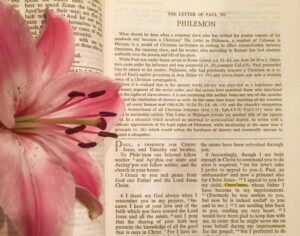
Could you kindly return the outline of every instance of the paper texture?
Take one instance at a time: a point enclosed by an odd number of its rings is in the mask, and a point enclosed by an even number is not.
[[[115,130],[119,137],[116,141],[110,139],[102,146],[92,151],[93,157],[97,158],[103,173],[105,168],[105,194],[102,198],[106,213],[95,222],[90,222],[85,209],[77,205],[72,221],[67,225],[65,235],[92,236],[100,235],[115,236],[123,235],[184,236],[231,236],[270,235],[295,236],[299,234],[298,212],[300,211],[298,157],[300,134],[300,111],[298,107],[300,82],[299,77],[300,34],[298,29],[300,4],[298,0],[281,1],[277,0],[252,1],[222,0],[189,1],[171,0],[110,0],[105,2],[101,0],[81,1],[11,1],[25,17],[34,35],[38,34],[46,6],[64,16],[72,23],[76,37],[76,56],[73,69],[103,73],[123,84],[122,92],[126,105],[126,110]],[[1,217],[1,235],[14,235],[12,226]],[[105,167],[103,162],[105,152]]]
[[[299,110],[296,106],[299,96],[296,90],[299,86],[297,76],[298,72],[291,61],[299,61],[299,48],[293,38],[299,37],[299,31],[291,26],[299,21],[295,10],[299,6],[298,2],[264,1],[191,1],[187,4],[181,1],[135,1],[113,0],[106,7],[105,57],[107,62],[105,72],[125,85],[122,90],[127,107],[121,123],[117,125],[116,131],[120,137],[110,149],[109,156],[114,158],[106,159],[107,196],[112,200],[106,203],[107,218],[106,225],[106,235],[206,235],[297,235],[298,227],[294,220],[299,207],[294,196],[299,196],[299,188],[296,184],[295,171],[299,134]]]

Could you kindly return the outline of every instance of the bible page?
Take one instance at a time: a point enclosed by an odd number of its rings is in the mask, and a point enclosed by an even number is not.
[[[300,234],[296,216],[299,211],[298,157],[300,136],[299,81],[299,30],[296,26],[299,21],[299,1],[281,1],[277,0],[249,1],[223,0],[219,1],[141,0],[112,0],[107,2],[105,13],[105,73],[124,85],[122,91],[126,104],[125,114],[115,130],[119,137],[109,149],[105,165],[106,173],[106,234],[111,236],[128,235],[228,236],[273,235],[292,236]]]

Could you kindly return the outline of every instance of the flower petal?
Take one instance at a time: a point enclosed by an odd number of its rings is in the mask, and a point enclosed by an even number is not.
[[[59,235],[64,225],[71,215],[73,209],[75,198],[75,187],[72,177],[51,154],[43,149],[39,144],[24,136],[18,136],[11,132],[0,130],[0,148],[1,152],[0,159],[0,205],[13,223],[16,228],[21,235],[30,236],[38,236]]]
[[[89,208],[89,217],[92,221],[93,220],[99,215],[103,213],[103,207],[102,205],[97,198],[86,189],[78,186],[76,188],[76,197],[88,210]]]
[[[41,90],[40,95],[35,104],[32,104],[29,110],[27,110],[25,115],[35,114],[35,117],[44,116],[48,113],[47,117],[79,117],[84,115],[87,116],[97,114],[102,111],[116,113],[116,116],[112,117],[106,117],[107,123],[107,131],[115,124],[122,114],[124,109],[124,104],[119,94],[120,84],[114,82],[102,76],[88,73],[80,73],[71,73],[57,80],[51,81]],[[69,107],[65,106],[60,107],[60,105],[70,100],[69,93],[75,91],[84,93],[87,95],[95,92],[106,91],[102,96],[91,98],[87,98],[83,101],[79,102],[75,105]],[[68,104],[81,100],[82,100],[82,97],[72,99]]]
[[[99,170],[98,166],[96,161],[92,159],[87,151],[78,147],[71,141],[64,138],[59,139],[59,142],[56,141],[58,137],[54,136],[45,135],[41,134],[39,140],[48,148],[63,162],[65,166],[72,174],[74,179],[75,185],[85,188],[97,197],[99,197],[101,192],[101,186]]]
[[[0,1],[0,62],[0,121],[7,127],[11,128],[14,124],[14,115],[16,111],[24,108],[29,102],[29,95],[33,93],[39,84],[36,79],[40,68],[38,55],[33,38],[24,20],[20,14],[8,4],[3,1]]]
[[[40,35],[37,40],[36,44],[39,51],[43,59],[43,74],[42,76],[43,80],[54,79],[66,74],[69,70],[73,62],[75,49],[73,31],[70,24],[63,18],[57,15],[52,12],[47,10],[46,13],[46,23]]]
[[[92,159],[87,151],[78,147],[79,146],[74,146],[74,143],[66,138],[61,139],[57,142],[57,136],[44,135],[42,134],[38,137],[34,137],[39,143],[51,152],[64,163],[65,168],[72,174],[76,187],[76,196],[79,201],[89,209],[91,219],[103,213],[103,208],[99,200],[101,192],[101,182],[99,170],[98,166],[96,161]]]

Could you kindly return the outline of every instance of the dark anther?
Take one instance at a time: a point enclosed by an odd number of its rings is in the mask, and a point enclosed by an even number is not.
[[[100,131],[98,134],[99,136],[104,137],[109,137],[116,138],[119,136],[115,133],[113,133]]]
[[[95,142],[84,143],[80,142],[79,144],[78,142],[78,146],[82,148],[91,148],[96,146],[98,144]]]
[[[104,90],[100,90],[102,91],[96,91],[88,94],[89,99],[90,98],[93,98],[98,97],[104,95],[106,91]]]
[[[77,91],[73,91],[68,94],[68,95],[70,98],[79,97],[84,97],[85,95],[85,93]]]
[[[101,129],[101,130],[105,130],[107,126],[107,123],[105,119],[104,118],[100,118],[99,123],[98,121],[97,127]]]
[[[99,115],[103,117],[113,117],[117,115],[116,113],[110,112],[99,112]]]
[[[69,128],[65,130],[65,133],[71,135],[69,134],[74,134],[84,130],[86,127],[86,125],[81,125],[73,128]]]

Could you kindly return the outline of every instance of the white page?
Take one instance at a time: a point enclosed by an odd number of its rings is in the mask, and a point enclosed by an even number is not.
[[[297,201],[299,197],[297,152],[299,141],[299,110],[296,104],[299,100],[299,73],[297,66],[299,59],[299,30],[295,27],[298,21],[299,1],[158,1],[135,1],[115,0],[109,2],[106,9],[105,72],[124,84],[123,91],[127,107],[123,120],[115,129],[120,138],[110,148],[106,165],[106,197],[110,200],[106,204],[107,222],[106,235],[216,235],[297,235],[299,228],[296,221],[299,208]]]

